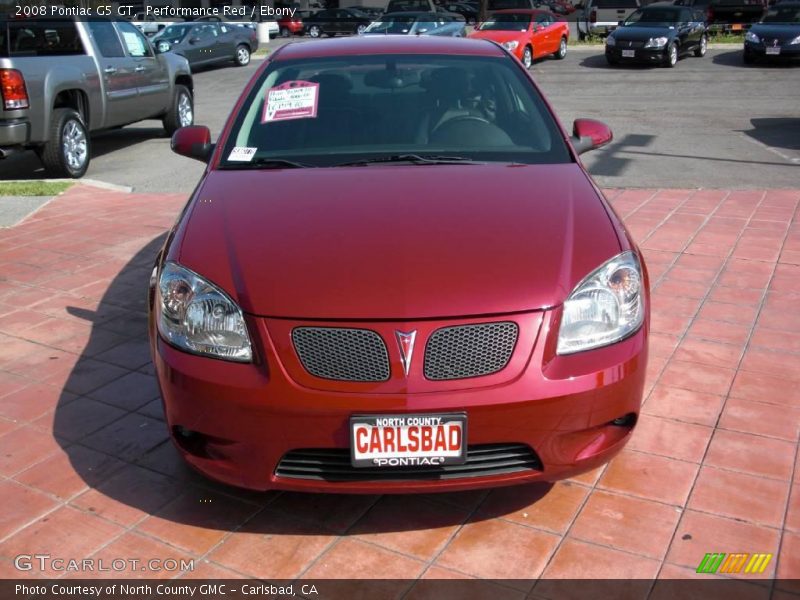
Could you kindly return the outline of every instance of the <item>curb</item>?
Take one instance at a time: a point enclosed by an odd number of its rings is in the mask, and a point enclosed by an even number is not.
[[[69,178],[43,178],[31,180],[29,179],[13,180],[15,179],[2,180],[1,183],[27,183],[31,181],[66,183],[81,184],[108,190],[129,193],[133,192],[133,187],[103,181],[90,178],[73,179]]]

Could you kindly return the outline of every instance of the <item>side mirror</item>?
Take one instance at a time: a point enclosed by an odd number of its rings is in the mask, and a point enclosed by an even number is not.
[[[197,37],[191,37],[188,41],[188,43],[193,45],[199,42],[201,38]]]
[[[572,143],[577,153],[580,154],[603,146],[611,142],[613,138],[613,134],[610,128],[602,122],[591,119],[578,119],[574,121]]]
[[[171,139],[171,148],[173,152],[180,155],[202,161],[207,163],[213,152],[215,146],[211,142],[210,130],[205,126],[189,126],[180,128],[174,133]]]

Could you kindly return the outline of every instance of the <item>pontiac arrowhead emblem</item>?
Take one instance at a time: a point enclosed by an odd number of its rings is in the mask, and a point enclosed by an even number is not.
[[[400,353],[401,362],[403,366],[404,374],[407,378],[409,371],[413,353],[416,334],[416,330],[409,332],[402,332],[396,329],[395,333]]]

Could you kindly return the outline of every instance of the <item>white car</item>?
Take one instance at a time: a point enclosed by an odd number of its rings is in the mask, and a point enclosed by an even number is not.
[[[131,22],[135,26],[143,33],[149,37],[158,33],[166,27],[177,22],[183,22],[185,19],[177,18],[158,18],[150,14],[144,12],[140,12],[135,14]]]

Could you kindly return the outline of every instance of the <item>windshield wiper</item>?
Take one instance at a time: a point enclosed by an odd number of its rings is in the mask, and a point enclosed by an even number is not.
[[[277,169],[300,168],[315,168],[315,165],[283,159],[266,157],[260,157],[248,162],[234,163],[224,165],[220,168],[227,169]]]
[[[423,156],[409,153],[362,159],[360,160],[342,163],[333,166],[339,167],[358,166],[380,163],[408,163],[418,165],[447,164],[481,164],[467,157],[455,156],[441,156],[437,155],[427,156]]]

